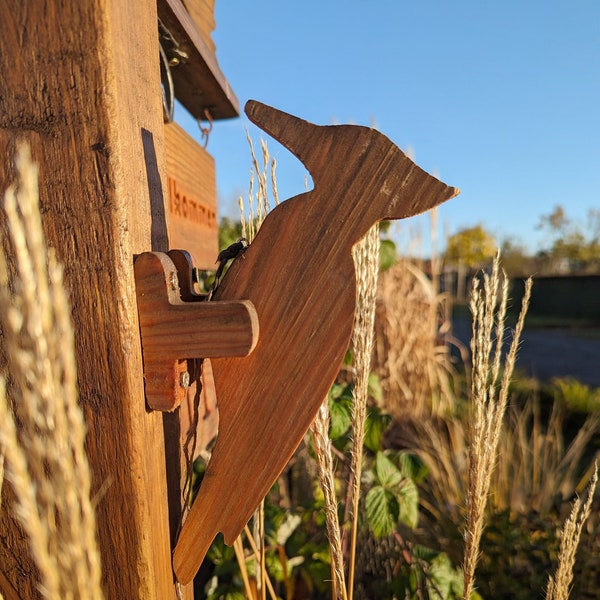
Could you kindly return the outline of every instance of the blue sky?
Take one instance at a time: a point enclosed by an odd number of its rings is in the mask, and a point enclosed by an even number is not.
[[[412,1],[311,0],[302,2],[230,0],[217,0],[215,39],[219,64],[242,105],[252,97],[319,124],[353,123],[376,126],[424,168],[462,192],[439,210],[440,236],[480,223],[501,240],[518,240],[534,250],[545,240],[536,227],[541,215],[549,213],[556,204],[563,204],[569,216],[584,222],[587,209],[600,206],[600,2],[596,0]],[[216,123],[207,148],[216,159],[220,214],[237,217],[237,196],[247,193],[250,165],[246,128],[257,142],[262,134],[245,117]],[[278,163],[279,197],[286,198],[304,192],[304,169],[290,154],[264,134]],[[400,237],[417,228],[428,238],[427,219],[419,219],[396,230]],[[175,117],[196,137],[198,132],[180,107]]]

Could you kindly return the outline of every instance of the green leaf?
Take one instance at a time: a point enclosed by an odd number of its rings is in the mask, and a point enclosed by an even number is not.
[[[241,592],[235,591],[231,592],[227,592],[224,597],[224,600],[245,600],[246,598],[245,594]]]
[[[416,528],[418,523],[419,513],[419,501],[418,490],[412,479],[405,478],[402,483],[398,492],[397,498],[400,508],[399,520],[411,528]]]
[[[385,239],[380,241],[380,270],[387,270],[395,264],[396,260],[396,246],[394,242],[388,239]]]
[[[393,493],[380,486],[374,486],[367,494],[365,498],[365,510],[370,527],[373,533],[377,537],[382,537],[388,535],[393,532],[398,521],[400,510],[397,500]]]
[[[430,564],[429,575],[427,582],[429,597],[443,600],[462,597],[463,583],[463,579],[461,571],[453,566],[445,553],[440,553],[437,557],[432,560]]]
[[[333,400],[337,399],[344,394],[347,385],[343,385],[338,383],[334,383],[331,387],[328,394],[330,403]]]
[[[206,556],[216,565],[230,565],[231,561],[235,562],[235,553],[232,547],[225,545],[222,535],[219,534],[215,539]]]
[[[348,349],[344,357],[343,364],[347,366],[352,365],[353,361],[353,354],[351,349]]]
[[[352,418],[352,396],[350,390],[344,389],[334,398],[330,397],[329,403],[330,417],[330,430],[329,435],[332,440],[336,440],[345,434],[351,426]]]
[[[407,451],[402,451],[395,453],[388,453],[387,455],[398,467],[401,473],[406,477],[408,477],[416,482],[420,482],[425,478],[429,471],[425,462],[417,455]]]
[[[286,558],[285,564],[287,572],[285,573],[279,552],[270,552],[266,554],[267,570],[272,578],[279,582],[283,582],[287,578],[292,576],[294,569],[301,567],[305,562],[306,560],[304,556],[295,556]]]
[[[267,552],[265,556],[265,562],[267,570],[269,574],[270,578],[278,582],[283,582],[285,579],[285,575],[283,567],[280,556],[278,552]]]
[[[410,591],[414,593],[418,592],[419,586],[419,579],[420,579],[418,571],[412,568],[409,574],[409,583]],[[411,596],[411,599],[416,597],[415,596]]]
[[[318,561],[317,561],[307,563],[306,569],[301,570],[301,574],[309,589],[315,587],[324,594],[330,590],[331,569],[328,564]],[[326,594],[319,597],[327,597]]]
[[[463,577],[461,569],[454,567],[449,558],[445,553],[418,544],[413,547],[413,556],[420,561],[429,565],[425,570],[427,574],[426,578],[429,598],[448,600],[460,600],[463,596]],[[482,599],[477,595],[472,595],[471,600]]]
[[[414,557],[423,561],[430,563],[439,555],[440,551],[432,549],[426,546],[419,544],[415,544],[412,550],[412,553]]]
[[[381,485],[388,489],[398,487],[403,479],[403,475],[396,466],[381,450],[376,456],[376,464],[375,466],[377,477]]]
[[[380,450],[383,436],[392,419],[390,415],[383,413],[378,407],[372,406],[367,409],[367,414],[365,422],[365,433],[363,442],[366,447],[373,452],[376,452]]]
[[[375,463],[375,467],[376,475],[381,487],[394,498],[399,510],[396,522],[399,520],[412,528],[416,527],[418,522],[419,508],[419,499],[417,487],[412,480],[404,475],[386,454],[382,452],[377,452]]]

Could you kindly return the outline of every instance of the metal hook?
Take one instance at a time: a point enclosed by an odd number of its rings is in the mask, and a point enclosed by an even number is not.
[[[203,120],[202,118],[198,119],[198,124],[202,135],[203,143],[203,148],[206,148],[208,143],[210,134],[213,128],[213,119],[208,107],[203,110],[205,120],[208,121],[208,126],[203,126],[202,122]]]

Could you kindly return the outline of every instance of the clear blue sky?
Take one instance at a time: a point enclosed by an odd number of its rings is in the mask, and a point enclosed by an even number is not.
[[[600,0],[406,1],[308,0],[303,2],[231,0],[217,0],[215,40],[219,65],[243,106],[252,97],[319,124],[352,123],[375,126],[411,155],[420,166],[460,189],[462,194],[440,208],[440,232],[451,232],[480,223],[497,236],[498,243],[507,238],[521,241],[535,251],[543,239],[535,227],[541,215],[549,213],[556,204],[563,204],[569,216],[584,221],[587,209],[600,206]],[[236,196],[247,193],[250,164],[246,128],[257,142],[261,133],[245,117],[216,123],[208,147],[216,160],[221,215],[237,216]],[[277,161],[280,198],[290,197],[304,191],[304,170],[294,158],[264,134]],[[402,227],[399,234],[407,237],[411,225]],[[185,125],[181,107],[175,117]],[[427,234],[426,219],[418,225]]]

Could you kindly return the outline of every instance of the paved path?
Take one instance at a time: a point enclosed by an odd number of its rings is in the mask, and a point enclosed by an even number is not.
[[[566,377],[571,376],[592,387],[600,387],[600,330],[589,331],[556,328],[548,329],[528,329],[526,325],[524,330],[517,360],[517,369],[542,381],[547,381],[554,377]],[[471,335],[471,323],[465,318],[457,318],[454,323],[454,335],[468,347]]]

